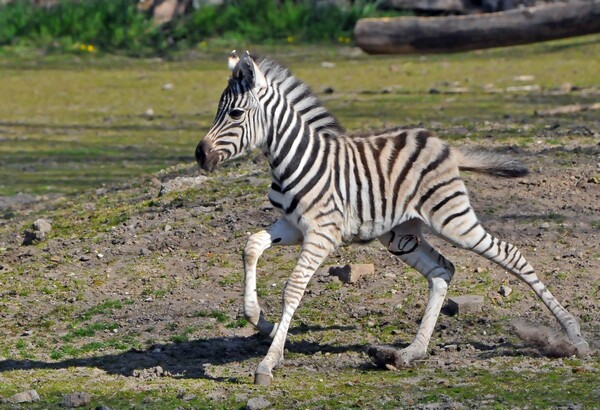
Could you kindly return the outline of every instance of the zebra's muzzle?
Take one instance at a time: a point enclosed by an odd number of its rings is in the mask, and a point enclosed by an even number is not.
[[[209,141],[202,140],[198,145],[195,152],[196,161],[201,168],[209,172],[215,169],[220,161],[220,157],[219,153],[213,150],[213,146]]]

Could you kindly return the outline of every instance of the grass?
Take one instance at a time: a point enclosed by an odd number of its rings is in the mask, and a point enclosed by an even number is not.
[[[194,148],[212,122],[219,96],[226,84],[227,71],[224,64],[226,49],[220,55],[210,54],[201,61],[162,62],[106,56],[75,61],[69,57],[35,60],[0,57],[0,124],[0,195],[11,195],[19,192],[38,194],[74,192],[129,180],[181,162],[192,164]],[[597,86],[595,69],[581,61],[600,54],[597,35],[529,46],[453,55],[384,57],[350,59],[338,57],[328,48],[251,48],[288,63],[299,78],[306,80],[318,95],[326,86],[334,89],[333,95],[321,95],[326,105],[350,131],[402,124],[423,124],[455,139],[480,139],[490,135],[507,143],[530,145],[547,122],[544,118],[530,120],[533,111],[573,102],[588,103],[595,101],[593,94],[554,95],[548,91],[557,89],[569,78],[576,87],[587,88]],[[524,73],[532,75],[545,92],[490,94],[483,91],[483,86],[490,83],[502,89],[514,83],[513,78]],[[458,82],[472,90],[464,95],[429,94],[430,89],[443,82]],[[592,116],[591,112],[561,119],[561,127],[577,123],[579,117]],[[333,59],[337,62],[334,69],[320,67],[320,61]],[[467,127],[469,136],[453,134],[452,127]],[[155,112],[151,121],[144,114],[149,107]],[[503,125],[494,126],[494,120],[508,118]],[[119,223],[118,215],[114,215],[107,223]],[[578,136],[578,140],[584,142],[594,137]],[[169,91],[162,88],[167,82],[174,86]],[[556,53],[561,53],[560,63],[555,59]]]
[[[0,270],[2,289],[0,312],[16,319],[3,328],[8,336],[1,350],[1,398],[34,387],[43,399],[27,408],[55,408],[67,393],[83,390],[93,395],[92,408],[103,405],[113,408],[242,408],[251,397],[263,396],[278,408],[397,408],[461,402],[467,407],[508,408],[543,408],[576,405],[592,409],[600,399],[596,381],[600,366],[597,356],[585,361],[539,359],[527,356],[476,357],[459,367],[441,354],[413,368],[391,373],[372,368],[364,352],[367,344],[408,341],[424,306],[427,289],[425,281],[413,271],[392,266],[388,270],[400,272],[392,288],[374,289],[331,282],[309,288],[292,328],[285,366],[278,370],[271,390],[252,385],[251,373],[268,346],[253,336],[240,308],[242,276],[239,245],[226,242],[231,237],[241,245],[247,226],[223,232],[224,219],[238,203],[258,209],[264,202],[264,186],[248,186],[246,180],[253,161],[265,166],[256,154],[225,167],[200,190],[156,196],[147,174],[174,165],[156,176],[189,174],[195,145],[209,126],[227,75],[221,56],[203,54],[201,60],[159,62],[108,56],[26,58],[13,60],[0,56],[0,106],[0,196],[20,192],[37,194],[64,193],[65,197],[48,201],[49,208],[28,210],[19,222],[21,232],[40,212],[54,221],[50,239],[64,241],[65,249],[47,258],[43,243],[32,247],[33,257],[19,251],[19,261],[7,263],[14,271]],[[552,93],[566,80],[582,88],[598,88],[596,72],[585,62],[600,54],[599,35],[536,45],[455,55],[345,58],[332,49],[264,48],[260,51],[287,61],[298,77],[304,78],[350,130],[409,123],[426,125],[458,144],[485,144],[489,137],[508,146],[558,143],[584,145],[596,144],[592,137],[573,134],[570,127],[593,120],[590,113],[551,119],[533,116],[534,110],[596,98],[583,92],[561,97]],[[111,261],[87,265],[78,260],[81,252],[96,258],[96,245],[116,231],[143,220],[143,230],[163,232],[164,220],[154,226],[151,217],[157,213],[173,216],[173,231],[199,230],[194,237],[223,236],[223,249],[197,253],[195,248],[152,253],[146,260],[136,255],[116,255]],[[273,319],[280,309],[281,285],[295,264],[295,251],[273,248],[259,261],[258,292],[268,317]],[[493,338],[510,319],[485,318],[490,327],[477,323],[476,318],[442,318],[453,327],[461,326],[461,344],[479,340],[482,328]],[[531,94],[488,94],[483,87],[492,81],[498,88],[513,85],[513,77],[524,74],[534,75],[544,92]],[[151,312],[154,303],[191,306],[184,313],[173,307],[162,322],[127,323],[128,311],[142,307]],[[495,292],[498,282],[486,268],[477,280],[457,278],[456,286],[468,292]],[[373,249],[352,248],[340,252],[339,261],[379,262]],[[176,375],[148,380],[134,379],[132,371],[159,365]],[[549,222],[559,228],[566,218],[561,213],[532,215],[534,225]],[[526,303],[533,297],[517,288],[501,305],[505,312],[522,296]],[[444,94],[444,83],[458,82],[471,90],[466,94]],[[555,120],[567,134],[546,139],[542,131]],[[202,304],[202,297],[215,289],[225,295],[219,305]],[[177,211],[206,207],[184,227]],[[182,287],[194,289],[194,300],[174,300]],[[224,347],[215,357],[202,357],[205,344]],[[171,275],[169,263],[183,262],[176,270],[185,273],[180,283]],[[388,311],[401,301],[397,319],[390,320],[378,311]],[[0,225],[2,237],[13,238],[13,225]],[[561,268],[552,277],[559,284],[570,279]],[[595,316],[593,311],[581,321],[593,329]],[[24,323],[31,324],[35,334],[22,336]],[[156,114],[151,121],[143,115],[150,106]],[[567,163],[573,158],[565,152],[556,158]],[[178,316],[194,312],[188,325]],[[321,61],[334,61],[335,68],[321,67]],[[368,308],[367,313],[354,315],[356,306]],[[320,93],[326,85],[334,89],[333,95]],[[438,335],[432,346],[449,341]],[[120,182],[128,183],[128,191],[114,186]],[[31,278],[32,286],[25,286],[20,278]],[[0,247],[0,258],[13,254]],[[172,90],[162,90],[165,83],[175,84]],[[443,91],[437,95],[429,92],[434,86]],[[590,228],[597,232],[600,225],[593,221]],[[209,338],[197,336],[209,328]],[[88,301],[101,293],[106,299]],[[582,298],[570,304],[590,303]],[[592,299],[600,288],[595,282]]]

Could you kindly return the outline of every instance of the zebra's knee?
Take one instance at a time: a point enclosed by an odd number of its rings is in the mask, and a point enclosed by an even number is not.
[[[264,230],[251,235],[247,240],[242,254],[245,262],[247,263],[251,262],[255,260],[261,255],[264,250],[270,243],[270,237],[268,233]],[[268,242],[268,244],[265,243]]]
[[[388,244],[388,251],[393,254],[397,256],[401,256],[409,254],[417,250],[420,243],[420,238],[416,235],[410,234],[400,235],[396,235],[392,231]]]

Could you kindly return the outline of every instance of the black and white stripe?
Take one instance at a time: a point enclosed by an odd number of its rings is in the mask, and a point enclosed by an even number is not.
[[[581,336],[578,323],[556,300],[539,280],[530,265],[516,247],[489,234],[479,222],[470,204],[465,186],[458,170],[468,170],[501,177],[519,177],[528,172],[518,161],[493,154],[477,152],[462,152],[450,147],[428,130],[399,128],[359,135],[348,135],[333,116],[323,107],[304,84],[291,75],[288,69],[270,60],[254,60],[247,52],[240,60],[234,53],[230,58],[232,76],[221,98],[214,125],[198,146],[196,152],[199,164],[210,171],[221,161],[236,157],[253,148],[262,149],[269,161],[273,179],[269,195],[270,202],[282,211],[282,217],[268,229],[250,236],[244,251],[245,275],[245,314],[261,332],[274,338],[269,352],[256,371],[255,382],[264,384],[270,382],[272,369],[282,358],[285,339],[291,318],[313,273],[329,253],[341,244],[378,238],[391,252],[423,274],[429,281],[430,296],[424,317],[414,342],[404,349],[380,355],[377,350],[371,352],[375,361],[381,363],[392,360],[394,365],[405,365],[424,356],[448,286],[454,273],[453,265],[429,245],[421,233],[423,224],[450,242],[475,252],[495,262],[527,283],[553,313],[581,354],[588,352],[587,344]],[[302,243],[302,250],[298,263],[286,285],[283,297],[283,313],[279,324],[271,324],[263,317],[256,295],[256,262],[264,250],[273,245],[288,245]]]

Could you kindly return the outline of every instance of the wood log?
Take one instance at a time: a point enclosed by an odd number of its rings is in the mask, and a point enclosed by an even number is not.
[[[516,9],[503,12],[462,16],[428,17],[369,18],[359,20],[354,30],[357,45],[366,52],[372,54],[394,54],[451,52],[516,45],[589,34],[600,32],[600,0],[587,0],[567,3],[563,3]]]

